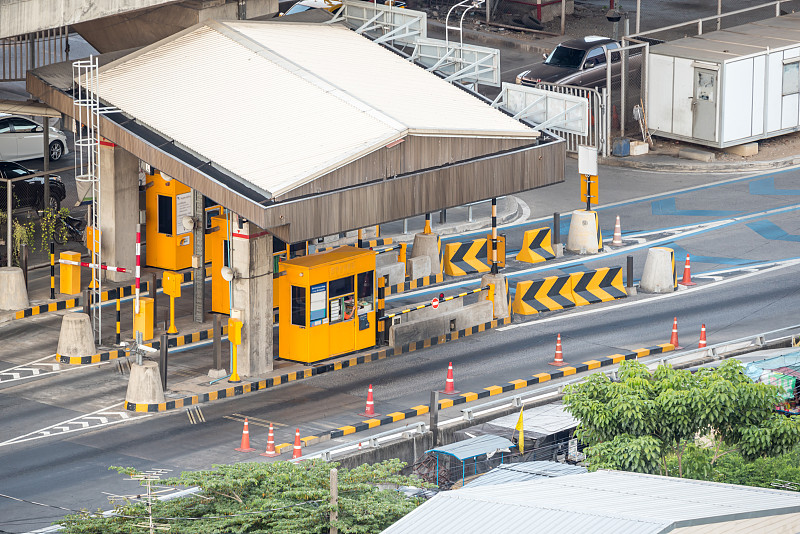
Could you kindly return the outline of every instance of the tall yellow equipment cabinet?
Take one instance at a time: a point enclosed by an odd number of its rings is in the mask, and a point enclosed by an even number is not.
[[[281,284],[279,307],[279,354],[281,358],[306,363],[310,363],[374,346],[376,329],[375,282],[376,252],[350,247],[342,247],[328,252],[281,261],[281,269],[287,273],[276,280]]]

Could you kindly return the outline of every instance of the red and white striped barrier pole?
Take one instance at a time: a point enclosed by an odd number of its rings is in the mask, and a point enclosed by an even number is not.
[[[140,282],[140,252],[141,246],[140,242],[141,230],[141,224],[137,224],[136,229],[136,248],[135,253],[136,253],[135,276],[135,294],[134,309],[135,315],[139,313]],[[154,291],[153,287],[150,291]]]
[[[73,265],[90,268],[98,268],[97,264],[90,263],[84,262],[78,262],[69,260],[65,260],[61,259],[58,263],[64,264]],[[112,266],[100,265],[98,266],[102,270],[117,272],[128,272],[126,268]]]

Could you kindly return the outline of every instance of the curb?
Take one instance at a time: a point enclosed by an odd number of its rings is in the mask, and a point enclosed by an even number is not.
[[[73,357],[56,354],[56,357],[60,363],[75,365],[87,365],[117,359],[121,357],[125,357],[126,349],[116,349],[89,356],[82,356]],[[170,348],[180,347],[189,344],[213,338],[213,328],[189,333],[169,338],[167,345]],[[159,339],[143,345],[156,349],[160,349],[161,343]],[[222,326],[222,335],[225,336],[228,328],[227,323]]]
[[[289,382],[296,381],[326,373],[409,353],[436,345],[442,344],[512,323],[510,318],[495,320],[444,335],[404,345],[395,349],[388,348],[348,359],[315,366],[275,377],[251,382],[206,393],[188,396],[162,403],[134,403],[125,401],[124,406],[128,411],[143,412],[162,412],[220,399],[227,398],[274,387]]]
[[[633,360],[650,355],[666,353],[675,350],[673,345],[666,343],[651,347],[636,349],[632,351],[591,360],[572,366],[567,365],[551,373],[538,373],[527,379],[521,379],[513,380],[502,386],[490,386],[477,393],[473,392],[464,393],[439,401],[439,410],[523,388],[586,371],[619,363],[624,360]],[[369,429],[425,414],[429,412],[429,405],[419,405],[407,410],[390,413],[383,417],[364,420],[354,424],[340,427],[332,431],[327,435],[317,436],[316,439],[333,439]]]
[[[619,167],[643,170],[667,172],[706,172],[710,173],[721,172],[744,172],[780,169],[800,164],[800,157],[791,156],[775,160],[766,161],[716,162],[702,164],[677,162],[673,163],[660,162],[656,163],[639,160],[633,160],[625,158],[599,157],[597,162],[602,165],[612,167]]]

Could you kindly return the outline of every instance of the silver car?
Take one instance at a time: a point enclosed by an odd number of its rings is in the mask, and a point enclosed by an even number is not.
[[[0,113],[0,160],[11,161],[17,161],[29,159],[40,158],[44,157],[43,144],[43,127],[38,123],[19,115]],[[48,155],[51,161],[59,160],[63,155],[68,154],[67,139],[64,133],[54,127],[50,127]]]

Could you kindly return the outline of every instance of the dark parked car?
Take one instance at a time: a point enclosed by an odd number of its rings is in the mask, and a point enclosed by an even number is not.
[[[13,181],[12,191],[13,199],[13,209],[29,209],[42,210],[44,199],[44,176],[38,176],[27,179]],[[66,196],[65,186],[59,176],[50,176],[50,206],[54,211],[58,211],[62,202]],[[0,178],[12,179],[34,174],[32,170],[28,169],[17,163],[5,161],[0,161]],[[0,210],[5,211],[7,202],[6,181],[2,180],[0,184]]]
[[[559,44],[543,62],[516,76],[516,83],[533,87],[540,82],[553,83],[591,88],[604,87],[606,82],[606,50],[611,52],[612,79],[619,78],[621,71],[621,63],[620,43],[609,38],[596,36],[589,36],[579,39],[569,40]],[[633,75],[641,70],[641,53],[630,52],[628,71]]]

